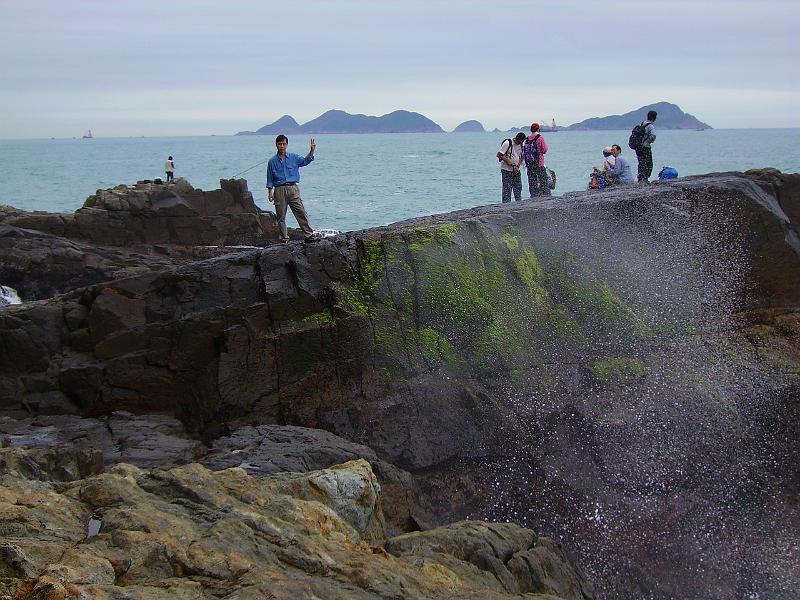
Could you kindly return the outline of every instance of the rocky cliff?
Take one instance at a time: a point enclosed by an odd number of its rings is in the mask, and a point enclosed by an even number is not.
[[[160,447],[133,422],[158,414],[181,424],[162,433],[171,440],[165,466],[201,459],[214,469],[244,465],[267,477],[279,436],[298,437],[300,428],[272,432],[267,426],[300,426],[329,432],[342,441],[298,444],[295,457],[280,464],[327,468],[334,457],[382,461],[380,485],[394,485],[387,518],[398,533],[430,528],[434,518],[450,521],[467,517],[517,521],[565,541],[607,597],[740,597],[751,593],[787,599],[799,590],[797,557],[788,551],[800,528],[797,500],[800,264],[800,176],[765,171],[700,177],[507,206],[489,206],[301,244],[254,249],[85,287],[53,299],[0,310],[2,404],[10,446],[67,413],[74,419],[124,419],[123,433],[105,438],[109,450],[98,461],[106,465],[125,448]]]

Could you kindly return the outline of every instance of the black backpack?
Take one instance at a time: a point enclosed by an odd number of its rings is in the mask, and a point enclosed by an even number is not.
[[[629,148],[636,150],[636,149],[641,147],[645,138],[647,134],[646,127],[648,122],[642,122],[634,127],[630,135],[628,144]]]
[[[509,142],[508,148],[507,149],[505,153],[505,157],[508,157],[512,151],[513,147],[513,140],[510,138],[506,138],[508,139],[504,139],[501,143],[501,148],[503,143],[508,142]],[[498,158],[498,162],[503,162],[501,158]]]

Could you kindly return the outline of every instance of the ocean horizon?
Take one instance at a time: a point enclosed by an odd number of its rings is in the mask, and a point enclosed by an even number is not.
[[[313,134],[317,144],[316,161],[301,170],[301,191],[313,228],[348,231],[389,224],[404,219],[500,202],[500,175],[495,153],[509,132],[463,133]],[[5,158],[0,187],[0,203],[28,211],[73,212],[96,190],[162,176],[163,163],[169,154],[175,158],[177,177],[185,177],[193,186],[208,190],[218,188],[220,178],[243,177],[261,209],[272,209],[265,196],[264,165],[254,166],[274,155],[274,135],[243,136],[215,135],[193,136],[0,140],[0,151]],[[658,137],[654,146],[654,179],[662,166],[674,166],[681,176],[772,167],[785,172],[800,172],[800,158],[795,150],[798,128],[762,129],[657,130]],[[557,173],[556,195],[585,189],[593,166],[601,164],[601,148],[618,143],[635,170],[636,156],[627,146],[628,131],[561,131],[544,134],[550,146],[546,164]],[[311,135],[290,135],[289,151],[305,155]],[[528,197],[526,177],[523,172],[523,199]],[[296,225],[290,214],[288,224]]]

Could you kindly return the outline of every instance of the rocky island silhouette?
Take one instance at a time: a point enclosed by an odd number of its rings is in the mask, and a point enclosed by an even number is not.
[[[329,110],[318,117],[301,125],[291,115],[285,115],[273,122],[253,131],[240,131],[234,135],[318,134],[355,133],[440,133],[444,131],[437,123],[419,113],[406,110],[398,110],[378,117],[361,114],[352,114],[339,110]],[[656,110],[659,114],[658,125],[660,129],[710,129],[711,126],[684,112],[677,105],[663,101],[654,104],[650,104],[624,114],[604,117],[594,117],[566,127],[557,127],[553,118],[551,126],[549,119],[541,123],[541,131],[552,132],[560,130],[622,130],[629,129],[646,118],[648,110]],[[483,124],[476,120],[468,120],[455,127],[454,132],[485,132]],[[530,123],[517,127],[512,127],[506,131],[529,130]]]

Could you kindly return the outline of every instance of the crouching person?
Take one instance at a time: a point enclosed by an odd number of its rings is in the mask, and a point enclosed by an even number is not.
[[[621,154],[622,151],[620,146],[615,144],[611,147],[614,158],[614,164],[608,169],[608,173],[612,174],[615,179],[615,183],[622,184],[630,184],[635,182],[631,167],[627,160]]]

